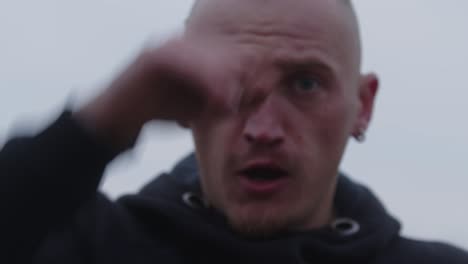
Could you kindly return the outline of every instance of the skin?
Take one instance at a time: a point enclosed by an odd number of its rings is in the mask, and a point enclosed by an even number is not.
[[[360,39],[355,15],[348,2],[339,0],[198,0],[187,22],[186,32],[161,46],[145,50],[125,69],[115,79],[103,93],[75,113],[75,117],[99,138],[120,149],[131,146],[146,123],[155,120],[173,120],[192,129],[201,175],[202,189],[207,203],[225,215],[234,230],[247,236],[266,236],[289,230],[307,230],[323,227],[333,218],[333,200],[338,169],[349,138],[365,131],[370,121],[378,82],[375,74],[360,74]],[[245,191],[238,174],[246,166],[257,161],[266,161],[278,164],[287,171],[287,181],[281,189],[268,196],[257,196]]]
[[[242,90],[242,98],[237,113],[215,120],[206,117],[191,123],[202,177],[202,186],[207,202],[225,214],[232,227],[241,233],[248,235],[267,235],[286,230],[302,230],[318,228],[327,224],[333,218],[333,201],[339,165],[350,135],[356,135],[367,128],[371,116],[373,103],[377,88],[377,80],[375,75],[360,75],[360,45],[355,18],[351,8],[338,1],[315,1],[309,0],[287,1],[266,1],[204,0],[197,3],[187,24],[187,34],[223,43],[239,54],[246,70],[239,78],[243,80],[237,89]],[[267,197],[257,197],[243,191],[237,172],[248,164],[259,160],[272,161],[286,167],[290,180],[281,191]]]

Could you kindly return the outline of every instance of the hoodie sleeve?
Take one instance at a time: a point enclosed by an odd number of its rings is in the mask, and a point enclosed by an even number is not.
[[[99,142],[72,117],[71,113],[66,111],[55,122],[39,134],[33,137],[12,139],[4,146],[0,153],[0,208],[1,212],[0,223],[0,263],[19,263],[20,259],[25,260],[30,259],[42,240],[54,226],[61,224],[71,218],[81,205],[94,197],[106,165],[120,152],[111,149],[106,145]]]

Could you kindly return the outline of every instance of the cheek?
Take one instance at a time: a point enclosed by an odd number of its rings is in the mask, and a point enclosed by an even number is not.
[[[224,171],[229,154],[227,150],[230,150],[231,142],[231,132],[226,121],[206,122],[201,123],[201,122],[192,127],[192,131],[197,154],[201,173],[205,177],[211,181],[216,180],[212,177],[219,177],[216,175],[222,175]]]
[[[231,135],[232,133],[227,121],[221,121],[217,121],[207,122],[201,122],[192,127],[192,131],[196,148],[203,156],[211,156],[211,158],[218,157],[221,150],[225,150],[229,145],[231,141]]]
[[[347,138],[350,132],[353,123],[355,110],[355,106],[352,101],[349,95],[345,93],[336,93],[332,98],[331,96],[329,103],[323,105],[320,114],[320,120],[322,125],[324,137],[334,141],[340,142],[339,138]]]
[[[216,175],[220,174],[216,172],[220,169],[219,164],[220,164],[219,155],[216,155],[216,146],[218,145],[216,135],[211,127],[204,124],[203,125],[199,123],[192,127],[192,131],[199,168],[201,186],[206,199],[211,203],[214,199],[215,201],[218,194],[212,191],[217,190],[211,186],[216,186],[219,179]]]
[[[326,104],[317,105],[304,111],[301,116],[301,120],[296,120],[293,122],[301,124],[290,130],[297,135],[295,135],[297,147],[304,149],[304,145],[307,150],[306,155],[312,155],[316,159],[332,160],[335,161],[340,158],[347,142],[352,129],[353,120],[352,107],[345,101],[340,99],[332,101]]]
[[[200,172],[200,178],[204,195],[208,202],[213,206],[217,208],[224,208],[229,196],[233,196],[229,192],[229,183],[226,176],[230,171],[233,147],[235,144],[232,139],[233,131],[232,126],[224,120],[220,122],[213,122],[209,124],[198,124],[194,127],[192,127],[192,131],[195,143]]]

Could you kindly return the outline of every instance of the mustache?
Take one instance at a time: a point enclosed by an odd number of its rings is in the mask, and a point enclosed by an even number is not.
[[[291,154],[285,151],[280,149],[276,150],[261,148],[250,148],[244,152],[238,153],[234,153],[228,156],[227,161],[229,168],[236,170],[244,167],[248,164],[253,161],[260,160],[265,160],[270,161],[276,163],[289,170],[294,167],[294,161]]]

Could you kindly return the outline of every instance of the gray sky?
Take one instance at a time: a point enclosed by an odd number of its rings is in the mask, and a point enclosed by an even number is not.
[[[377,71],[382,81],[373,123],[366,143],[362,145],[351,143],[343,163],[343,170],[371,187],[385,203],[388,209],[404,223],[404,232],[412,237],[450,241],[468,249],[468,207],[464,206],[468,199],[468,126],[465,115],[468,107],[464,102],[468,97],[466,78],[468,74],[468,15],[468,0],[395,0],[389,1],[359,0],[356,7],[361,20],[364,46],[364,70]],[[169,1],[141,0],[40,0],[0,0],[0,143],[17,130],[38,129],[57,115],[72,97],[77,106],[104,87],[111,77],[149,41],[160,41],[180,30],[192,0]],[[146,129],[134,151],[117,159],[109,168],[102,188],[112,197],[135,191],[155,175],[170,168],[178,158],[193,148],[190,136],[187,131],[180,130],[173,134],[161,133],[153,126]]]

